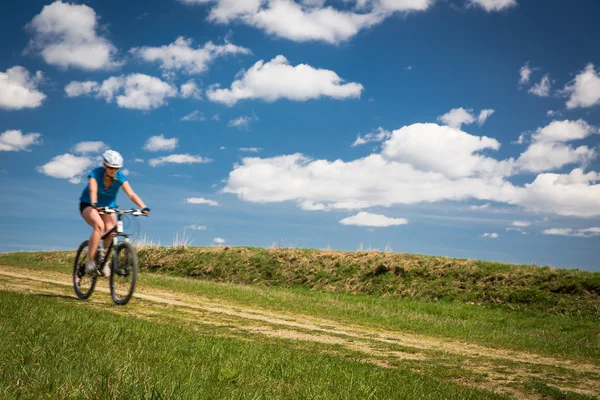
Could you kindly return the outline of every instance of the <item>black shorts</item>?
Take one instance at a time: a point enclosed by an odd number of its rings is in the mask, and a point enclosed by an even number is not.
[[[92,206],[90,203],[84,202],[80,202],[79,206],[80,214],[82,214],[84,209]]]

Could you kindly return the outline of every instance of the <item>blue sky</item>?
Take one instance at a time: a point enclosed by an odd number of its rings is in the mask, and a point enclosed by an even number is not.
[[[193,245],[286,246],[344,250],[373,249],[585,269],[599,271],[600,225],[600,54],[597,50],[599,2],[582,0],[576,5],[559,0],[243,0],[80,1],[72,2],[33,1],[0,3],[0,212],[0,251],[72,249],[90,233],[78,214],[78,198],[103,149],[117,149],[125,158],[125,171],[133,188],[153,210],[151,218],[137,219],[131,228],[155,242],[169,246],[176,235],[189,237]],[[119,194],[118,205],[133,206],[123,193]]]

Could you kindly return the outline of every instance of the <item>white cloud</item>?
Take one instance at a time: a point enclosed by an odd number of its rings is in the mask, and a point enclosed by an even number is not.
[[[569,99],[566,104],[567,108],[571,109],[579,107],[591,107],[600,103],[600,75],[594,70],[594,65],[590,63],[574,79],[566,85],[563,92],[570,95]]]
[[[527,227],[531,225],[531,222],[527,221],[513,221],[511,225],[518,227]]]
[[[293,67],[284,56],[279,55],[265,64],[263,60],[258,61],[247,71],[243,71],[240,78],[233,82],[230,89],[221,89],[216,86],[210,87],[206,94],[211,101],[226,104],[231,106],[241,100],[248,99],[260,99],[270,102],[283,98],[296,101],[303,101],[325,97],[337,99],[359,98],[363,88],[361,84],[353,82],[345,83],[334,71],[323,69],[318,69],[306,64],[300,64]]]
[[[383,143],[381,153],[386,159],[408,164],[421,171],[439,173],[451,178],[466,177],[476,175],[506,175],[511,167],[510,162],[500,162],[477,153],[485,149],[498,150],[500,146],[499,142],[493,138],[474,136],[460,130],[431,123],[425,124],[414,124],[395,131],[387,141]]]
[[[520,205],[530,210],[538,212],[549,212],[565,216],[589,217],[600,216],[600,184],[594,184],[600,180],[600,174],[593,172],[585,173],[582,169],[576,168],[568,174],[545,173],[538,175],[532,183],[526,184],[514,194],[511,203]]]
[[[207,226],[206,225],[202,225],[192,224],[185,227],[194,230],[207,230]]]
[[[248,128],[251,122],[258,120],[258,118],[254,115],[252,116],[241,116],[232,120],[229,121],[228,125],[229,127]]]
[[[215,237],[213,240],[213,244],[218,245],[222,245],[226,243],[226,240],[222,238],[218,237]]]
[[[488,12],[496,11],[500,11],[517,5],[517,0],[469,0],[470,5],[478,6],[482,8]]]
[[[519,74],[520,72],[520,78],[519,83],[521,84],[525,84],[529,83],[530,78],[533,71],[532,70],[529,66],[529,63],[527,63],[520,69]]]
[[[240,151],[250,152],[254,152],[255,153],[260,151],[261,149],[262,148],[250,147],[248,148],[240,148]]]
[[[483,125],[488,118],[496,111],[492,109],[487,109],[481,110],[478,117],[475,117],[472,109],[466,109],[462,108],[451,109],[448,113],[438,117],[438,120],[447,125],[454,128],[460,129],[463,124],[473,124],[476,120],[479,126]]]
[[[193,204],[206,204],[210,206],[217,206],[220,204],[216,201],[202,198],[187,198],[186,201],[186,203]]]
[[[546,235],[572,236],[575,237],[591,237],[600,235],[600,227],[594,227],[590,228],[581,229],[565,228],[553,228],[544,230],[542,233]]]
[[[196,110],[188,114],[181,118],[181,121],[203,121],[205,120],[205,116],[201,112]]]
[[[143,163],[144,161],[144,160],[139,158],[135,158],[133,161],[137,163]]]
[[[101,141],[85,141],[77,143],[74,147],[73,152],[82,154],[95,153],[99,153],[109,148],[107,145]]]
[[[376,132],[369,133],[363,136],[357,135],[357,139],[355,141],[351,146],[356,146],[364,144],[371,142],[380,142],[389,139],[391,136],[391,132],[385,130],[381,127],[379,127]]]
[[[556,116],[560,116],[561,114],[561,112],[559,111],[548,110],[547,112],[547,116],[552,117]]]
[[[481,236],[489,238],[494,239],[498,238],[500,236],[496,233],[485,233]]]
[[[64,179],[68,179],[70,182],[75,184],[80,183],[82,177],[89,167],[93,165],[93,161],[87,157],[81,157],[66,153],[55,157],[49,162],[42,166],[37,167],[38,172],[55,178]]]
[[[43,78],[42,72],[38,71],[35,76],[31,76],[27,69],[20,66],[15,66],[4,72],[0,72],[0,109],[16,110],[26,108],[34,108],[40,106],[46,95],[37,90],[37,86]]]
[[[452,109],[447,113],[443,115],[438,117],[438,120],[447,125],[454,128],[460,129],[463,124],[471,124],[476,120],[472,113],[472,110],[467,110],[461,107],[462,108]]]
[[[39,139],[42,135],[38,133],[32,133],[24,134],[19,130],[8,130],[0,134],[0,151],[29,151],[29,146],[35,144],[39,144]]]
[[[181,85],[181,97],[186,98],[190,98],[201,99],[201,89],[197,87],[197,86],[194,80],[193,79],[186,82],[187,83]]]
[[[89,95],[99,91],[100,88],[97,82],[93,81],[85,81],[83,82],[73,81],[65,86],[65,92],[68,97],[76,97],[85,95]]]
[[[170,84],[158,78],[142,74],[132,74],[125,76],[111,77],[103,81],[101,85],[95,82],[90,81],[82,82],[73,81],[65,87],[65,91],[69,97],[71,97],[94,94],[97,98],[102,98],[111,103],[115,98],[119,107],[131,109],[148,110],[154,109],[167,104],[168,98],[177,96],[178,92],[177,88]]]
[[[206,72],[210,63],[216,58],[232,54],[251,54],[250,50],[246,48],[227,43],[223,45],[216,45],[209,41],[202,47],[192,48],[192,39],[187,39],[183,37],[178,37],[174,42],[168,45],[159,47],[140,47],[131,49],[130,52],[136,56],[148,62],[159,62],[162,69],[167,70],[181,70],[190,74],[194,74]]]
[[[563,143],[583,139],[592,134],[598,132],[598,129],[591,126],[582,120],[573,121],[565,120],[563,121],[554,121],[545,127],[537,129],[532,136],[532,142],[525,152],[521,154],[516,164],[522,171],[537,172],[548,171],[560,168],[569,164],[584,164],[596,157],[596,151],[585,146],[580,146],[576,148]]]
[[[385,227],[408,224],[408,220],[401,218],[391,218],[384,215],[365,212],[361,212],[353,216],[347,217],[339,221],[344,225],[368,226],[375,227]]]
[[[208,163],[212,161],[210,158],[204,158],[200,156],[196,156],[188,154],[172,154],[172,155],[156,158],[150,159],[149,164],[153,167],[155,167],[166,163],[185,164],[204,163]]]
[[[94,10],[86,5],[78,5],[56,1],[51,4],[43,7],[42,11],[37,15],[33,19],[27,26],[35,35],[25,51],[39,51],[44,60],[49,64],[65,68],[74,67],[89,70],[105,69],[121,65],[114,59],[118,50],[109,40],[97,34],[98,19]]]
[[[486,203],[482,205],[471,205],[469,208],[472,210],[477,210],[486,209],[490,207],[491,205],[491,203]]]
[[[150,137],[146,142],[143,149],[149,151],[168,151],[173,150],[177,147],[178,143],[178,138],[165,138],[163,134],[159,135]]]
[[[547,74],[545,75],[544,75],[540,82],[531,87],[528,92],[535,95],[542,97],[548,97],[550,94],[550,79],[548,74]]]
[[[481,110],[477,120],[478,125],[482,126],[485,122],[495,111],[494,109],[483,109],[485,110]]]
[[[233,0],[179,0],[187,4],[212,4],[208,19],[216,23],[227,24],[236,21],[261,29],[269,34],[295,41],[323,41],[329,43],[337,43],[349,39],[362,30],[368,28],[381,22],[397,12],[425,11],[433,4],[434,0],[358,0],[356,8],[357,12],[336,9],[330,5],[324,8],[325,0],[303,0],[301,4],[290,0],[247,0],[243,1]]]

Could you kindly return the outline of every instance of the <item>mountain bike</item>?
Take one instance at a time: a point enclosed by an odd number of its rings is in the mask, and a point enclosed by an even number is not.
[[[148,216],[137,209],[122,209],[106,207],[99,210],[99,214],[117,214],[117,223],[113,228],[103,234],[101,241],[112,235],[112,239],[104,257],[99,256],[100,251],[96,252],[96,264],[100,272],[107,263],[111,263],[109,283],[112,300],[118,305],[126,305],[133,295],[137,281],[138,265],[138,260],[135,248],[129,241],[130,234],[123,232],[123,216],[127,215],[138,216]],[[90,297],[95,287],[97,278],[102,275],[96,274],[86,274],[85,269],[87,259],[89,240],[85,240],[80,245],[75,258],[73,269],[73,282],[75,293],[79,299],[86,299]]]

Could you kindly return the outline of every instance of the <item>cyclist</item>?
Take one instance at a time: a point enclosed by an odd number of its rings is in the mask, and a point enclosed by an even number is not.
[[[102,234],[115,226],[116,219],[114,214],[99,214],[98,209],[105,207],[115,207],[117,194],[121,186],[132,202],[139,206],[144,214],[149,214],[150,210],[132,189],[124,174],[119,170],[123,165],[123,157],[117,152],[113,150],[108,150],[103,153],[103,166],[94,169],[88,174],[89,182],[80,196],[80,212],[85,222],[93,228],[89,241],[89,250],[85,269],[85,273],[109,276],[110,268],[107,262],[100,272],[94,261],[97,250],[100,256],[104,258],[104,250],[98,250]],[[111,236],[104,239],[104,249],[110,245]]]

